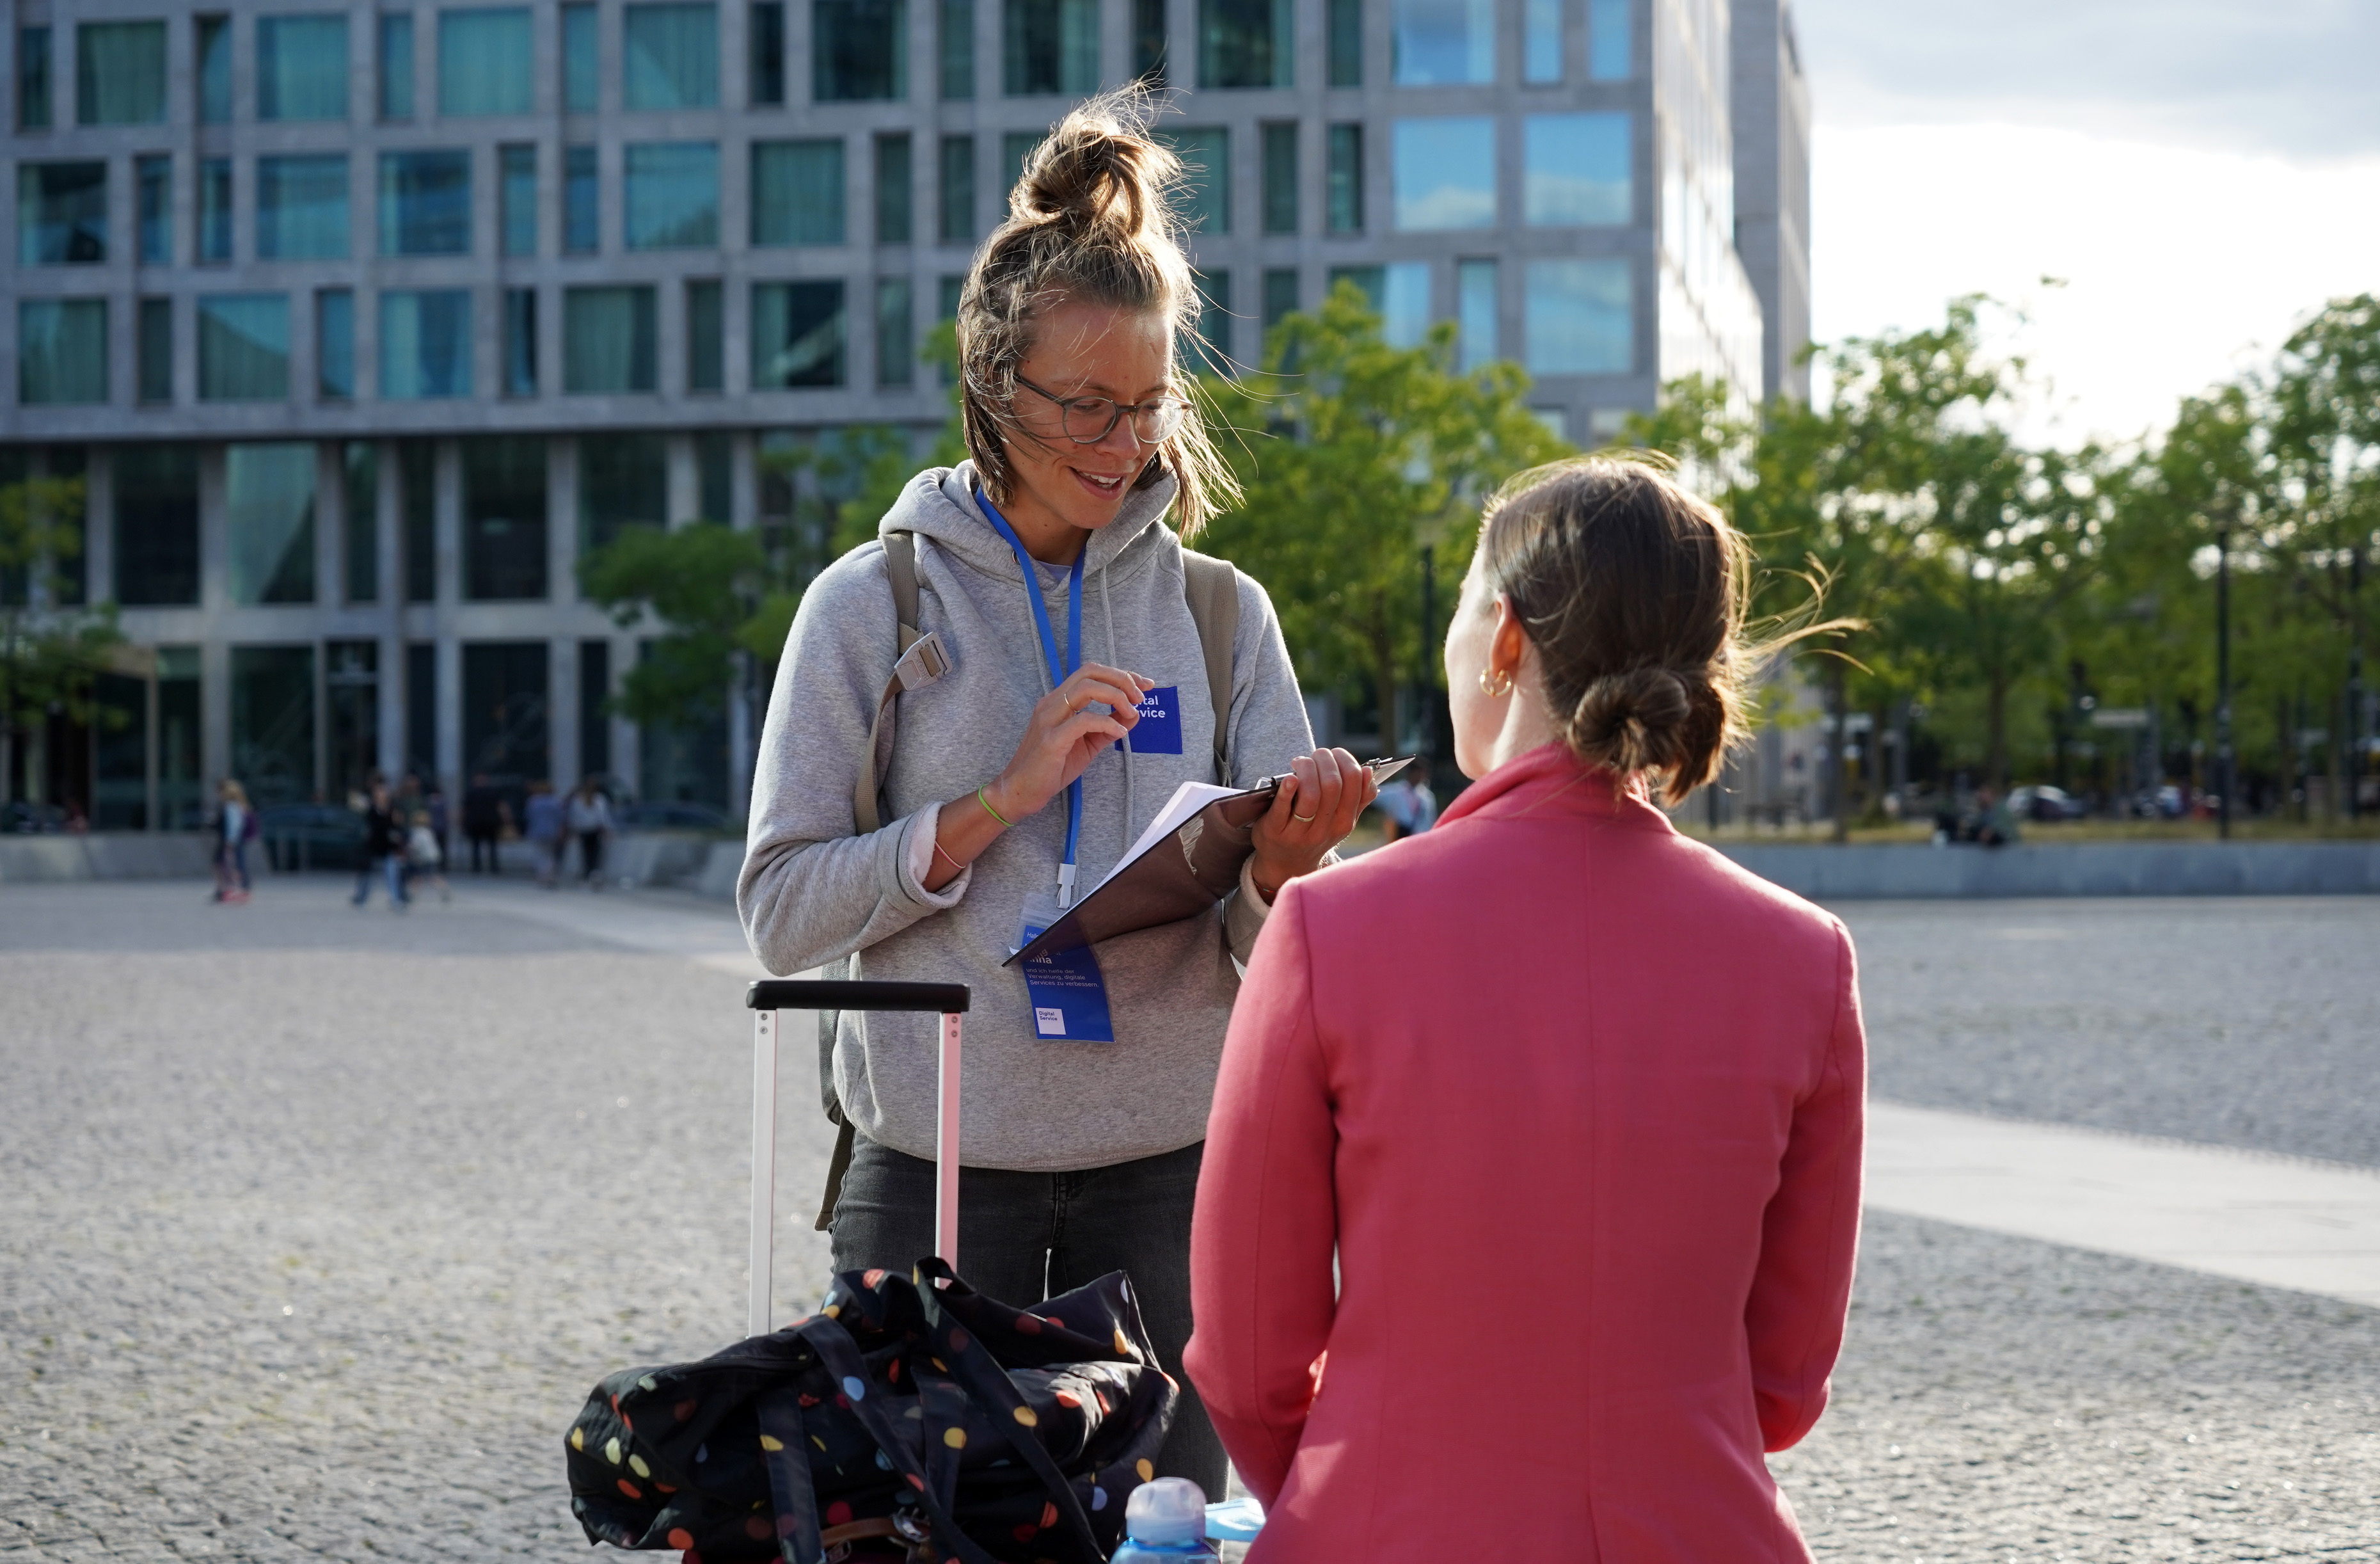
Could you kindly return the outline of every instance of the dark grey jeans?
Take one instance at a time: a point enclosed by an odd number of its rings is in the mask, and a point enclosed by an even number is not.
[[[1013,1306],[1027,1307],[1118,1269],[1129,1275],[1161,1366],[1181,1387],[1184,1399],[1156,1464],[1160,1474],[1191,1478],[1215,1501],[1226,1496],[1228,1458],[1180,1363],[1191,1332],[1189,1252],[1192,1213],[1203,1144],[1110,1167],[1056,1175],[965,1167],[961,1179],[959,1263],[967,1284]],[[859,1136],[831,1222],[833,1270],[880,1268],[905,1271],[933,1252],[934,1166]]]

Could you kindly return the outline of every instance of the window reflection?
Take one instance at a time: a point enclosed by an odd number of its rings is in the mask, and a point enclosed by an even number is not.
[[[1495,162],[1495,120],[1487,116],[1455,116],[1439,118],[1398,120],[1393,127],[1392,164],[1394,227],[1407,231],[1492,228],[1496,222]]]
[[[463,149],[382,153],[380,162],[379,210],[380,252],[384,255],[457,255],[470,252],[470,153]]]
[[[312,603],[316,596],[314,531],[317,465],[316,446],[310,441],[229,445],[225,451],[225,520],[228,547],[227,572],[230,599],[239,605]]]
[[[676,142],[669,143],[633,143],[625,148],[625,243],[628,250],[705,248],[718,244],[718,149],[713,142]]]
[[[1495,8],[1493,0],[1393,0],[1391,10],[1392,81],[1400,85],[1487,84],[1495,79]]]
[[[347,18],[340,15],[260,17],[256,24],[257,117],[261,120],[341,120],[347,117]]]
[[[1290,0],[1199,0],[1199,86],[1203,88],[1260,88],[1292,86],[1294,43],[1294,8]]]
[[[907,97],[907,34],[905,0],[814,0],[812,10],[813,96],[820,102],[896,100]]]
[[[1537,260],[1527,263],[1525,273],[1525,367],[1534,374],[1622,373],[1633,370],[1633,290],[1629,261],[1617,257],[1576,260]]]
[[[1096,91],[1099,80],[1099,17],[1097,0],[1003,0],[1003,83],[1007,95],[1083,94]]]
[[[533,105],[531,14],[526,6],[441,11],[438,29],[439,113],[447,116],[528,114]]]
[[[199,397],[201,401],[281,400],[288,396],[289,323],[286,295],[278,294],[205,296],[197,299]]]
[[[623,90],[625,107],[634,111],[712,107],[718,104],[719,52],[716,6],[709,4],[628,5],[623,11]]]
[[[843,385],[845,334],[844,284],[840,281],[808,281],[753,285],[751,318],[752,385],[757,389]]]
[[[1628,224],[1632,216],[1631,117],[1625,113],[1534,115],[1524,120],[1524,219],[1532,226],[1601,226]]]

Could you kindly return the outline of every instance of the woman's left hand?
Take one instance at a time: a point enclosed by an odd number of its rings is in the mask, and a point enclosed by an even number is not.
[[[1318,868],[1325,855],[1350,833],[1359,813],[1378,795],[1371,772],[1344,749],[1321,748],[1293,762],[1290,772],[1282,777],[1273,805],[1254,825],[1254,858],[1251,874],[1256,889],[1270,902],[1288,881]]]

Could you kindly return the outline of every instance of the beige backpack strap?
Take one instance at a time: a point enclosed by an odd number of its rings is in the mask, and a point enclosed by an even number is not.
[[[865,835],[881,827],[879,800],[885,726],[897,696],[905,690],[917,689],[941,677],[948,666],[936,635],[921,635],[917,628],[919,597],[915,533],[895,530],[883,534],[884,556],[896,613],[898,661],[878,703],[853,793],[853,813],[857,832]]]
[[[1228,739],[1233,674],[1233,655],[1239,611],[1238,571],[1230,562],[1184,549],[1182,556],[1186,603],[1200,640],[1214,715],[1214,748],[1218,777],[1227,786],[1231,781]]]

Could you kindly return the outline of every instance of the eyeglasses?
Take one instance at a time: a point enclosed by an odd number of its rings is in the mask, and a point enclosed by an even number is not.
[[[1068,438],[1078,445],[1094,445],[1105,439],[1120,420],[1129,414],[1134,435],[1143,445],[1159,445],[1181,430],[1188,410],[1188,400],[1176,397],[1159,397],[1138,403],[1122,404],[1106,397],[1062,397],[1019,376],[1016,383],[1056,404],[1061,412],[1062,427]]]

